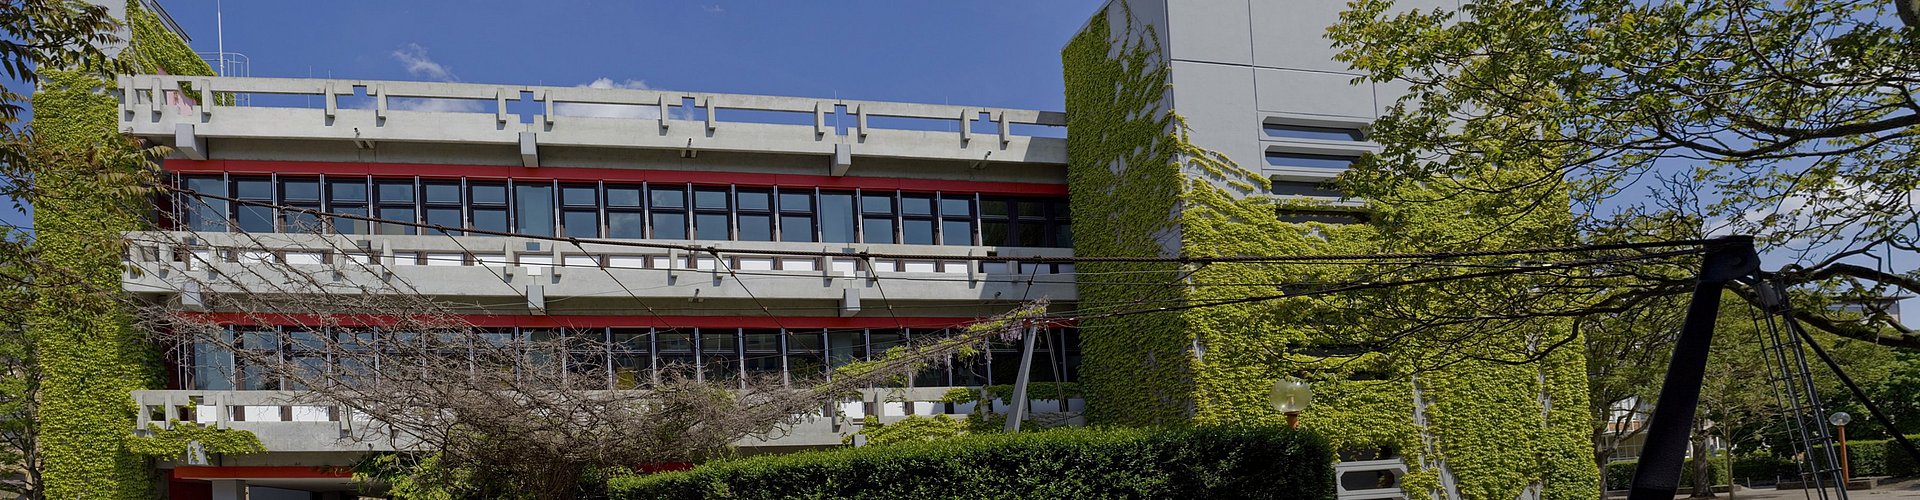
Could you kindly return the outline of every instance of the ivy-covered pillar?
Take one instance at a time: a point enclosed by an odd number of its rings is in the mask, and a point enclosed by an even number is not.
[[[68,160],[55,164],[32,165],[37,191],[33,199],[35,239],[34,247],[45,266],[39,275],[36,301],[29,313],[27,328],[38,357],[40,376],[40,442],[47,498],[120,499],[150,498],[155,494],[151,463],[127,450],[137,411],[130,392],[155,387],[159,367],[147,335],[135,328],[121,288],[124,231],[140,230],[151,203],[142,193],[140,166],[131,162],[96,164],[86,159],[91,148],[117,147],[118,103],[112,92],[113,82],[82,72],[45,68],[32,102],[34,134]],[[130,39],[118,56],[138,72],[211,75],[211,69],[186,43],[136,0],[128,0],[125,21]]]

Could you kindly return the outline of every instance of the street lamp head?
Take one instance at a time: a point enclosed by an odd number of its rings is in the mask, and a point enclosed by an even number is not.
[[[1311,404],[1312,392],[1308,384],[1298,380],[1285,379],[1275,382],[1270,395],[1270,402],[1275,409],[1282,413],[1296,413],[1304,410]]]
[[[1830,415],[1829,419],[1829,423],[1835,426],[1844,426],[1849,424],[1851,420],[1851,416],[1845,412],[1835,412]]]

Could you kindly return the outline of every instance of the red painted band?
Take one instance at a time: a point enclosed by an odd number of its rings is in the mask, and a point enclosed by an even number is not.
[[[247,160],[202,160],[170,159],[165,162],[164,169],[175,173],[304,174],[350,175],[438,178],[456,178],[577,181],[642,182],[680,183],[761,187],[806,187],[897,190],[919,192],[962,192],[994,195],[1067,196],[1067,185],[1057,184],[866,177],[670,170],[562,167],[527,168],[520,166]]]
[[[177,466],[173,469],[172,478],[179,479],[214,480],[231,479],[339,479],[351,478],[352,474],[349,467],[277,466]]]
[[[681,328],[872,328],[943,328],[971,323],[980,319],[969,317],[860,317],[853,318],[821,317],[684,316],[580,315],[459,315],[458,318],[476,327],[578,328],[629,327]],[[311,326],[324,324],[345,327],[383,326],[393,324],[394,318],[387,316],[361,315],[341,315],[324,318],[308,314],[258,314],[223,312],[179,312],[181,316],[223,324],[267,326]]]

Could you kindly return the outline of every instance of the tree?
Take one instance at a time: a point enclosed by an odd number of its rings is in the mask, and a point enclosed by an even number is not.
[[[1463,3],[1458,7],[1393,13],[1391,0],[1358,0],[1328,32],[1343,60],[1374,82],[1402,82],[1410,91],[1376,122],[1369,137],[1385,146],[1348,175],[1353,193],[1397,204],[1395,188],[1440,180],[1497,178],[1512,165],[1550,165],[1537,175],[1507,180],[1488,189],[1518,192],[1542,186],[1566,186],[1580,204],[1576,226],[1585,241],[1647,240],[1645,219],[1699,221],[1701,233],[1754,233],[1770,255],[1795,259],[1780,274],[1792,286],[1824,287],[1839,299],[1870,299],[1894,293],[1920,294],[1920,273],[1888,266],[1889,252],[1920,250],[1920,218],[1910,194],[1920,186],[1920,170],[1912,167],[1920,105],[1912,93],[1920,65],[1920,35],[1898,19],[1911,2],[1874,0],[1755,1],[1489,0]],[[1819,299],[1794,313],[1816,329],[1908,349],[1920,346],[1920,335],[1885,313],[1852,318],[1832,314]],[[1651,286],[1607,291],[1618,302],[1684,293],[1686,286]],[[1684,281],[1685,274],[1659,280],[1669,285]]]

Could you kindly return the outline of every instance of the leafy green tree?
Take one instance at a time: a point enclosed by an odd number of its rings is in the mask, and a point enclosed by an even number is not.
[[[1920,187],[1920,170],[1912,166],[1920,103],[1912,94],[1920,68],[1920,35],[1901,20],[1912,3],[1904,0],[1712,1],[1551,0],[1479,0],[1426,10],[1393,10],[1393,0],[1357,0],[1329,32],[1343,59],[1368,80],[1404,85],[1409,91],[1377,121],[1369,136],[1385,148],[1353,170],[1349,180],[1354,193],[1391,203],[1420,201],[1394,199],[1398,186],[1495,176],[1517,165],[1549,165],[1533,176],[1496,189],[1519,192],[1538,186],[1565,186],[1576,202],[1576,229],[1586,241],[1651,239],[1645,220],[1698,221],[1701,233],[1754,233],[1770,255],[1795,258],[1782,274],[1789,284],[1825,286],[1843,300],[1920,293],[1920,274],[1886,265],[1891,253],[1920,250],[1920,217],[1911,194]],[[1887,313],[1845,318],[1817,302],[1794,312],[1820,330],[1890,345],[1920,348],[1920,336]],[[1606,291],[1620,302],[1687,292],[1685,286],[1642,286]],[[1647,275],[1656,283],[1683,284],[1686,275]],[[1552,202],[1514,205],[1556,211]]]

